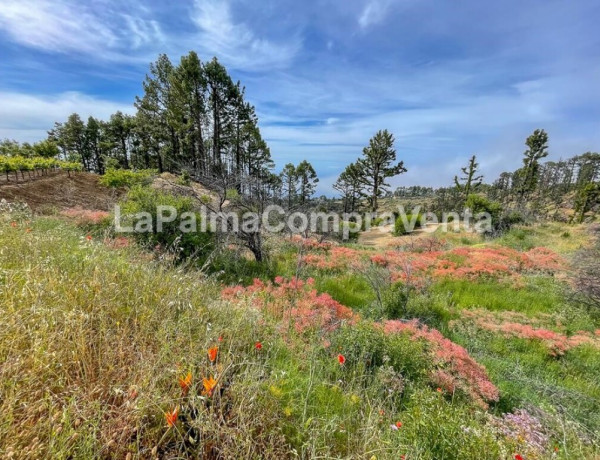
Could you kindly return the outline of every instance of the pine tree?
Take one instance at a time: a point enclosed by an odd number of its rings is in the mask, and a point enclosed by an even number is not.
[[[482,183],[483,175],[476,175],[479,165],[476,161],[476,156],[474,155],[469,159],[469,164],[465,167],[461,168],[463,175],[460,179],[456,175],[454,180],[456,188],[462,193],[465,203],[470,194],[475,191]]]
[[[299,182],[299,195],[300,203],[303,204],[311,198],[316,189],[316,185],[319,181],[316,173],[312,165],[308,161],[304,160],[296,167],[296,172]]]
[[[384,194],[389,185],[385,182],[387,178],[393,177],[407,171],[402,161],[396,164],[396,152],[393,146],[394,142],[394,136],[386,130],[379,130],[369,142],[369,145],[363,149],[363,157],[358,160],[357,164],[361,173],[359,177],[361,182],[364,186],[371,205],[371,211],[376,212],[378,208],[378,198]]]
[[[518,174],[520,180],[519,189],[519,195],[521,199],[526,195],[534,191],[537,184],[539,172],[539,160],[548,155],[548,135],[544,130],[536,129],[533,134],[527,138],[526,143],[528,149],[524,152],[523,167]]]

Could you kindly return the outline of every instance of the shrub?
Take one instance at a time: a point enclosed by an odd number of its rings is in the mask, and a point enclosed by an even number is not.
[[[386,334],[380,326],[374,323],[364,321],[353,325],[349,325],[341,328],[331,337],[331,348],[335,351],[343,351],[346,361],[345,365],[352,367],[360,371],[372,372],[383,365],[388,365],[405,378],[415,381],[425,378],[431,367],[431,360],[428,355],[426,343],[414,340],[407,334]]]
[[[157,172],[154,170],[141,170],[137,171],[122,169],[107,169],[106,173],[100,178],[100,183],[105,186],[117,188],[120,187],[132,187],[136,185],[146,185],[151,182],[152,178]]]
[[[189,186],[191,182],[191,177],[188,171],[184,170],[175,182],[179,185],[185,186]]]
[[[181,232],[179,219],[169,222],[163,222],[161,231],[157,232],[157,207],[162,206],[173,206],[177,212],[177,217],[186,212],[193,212],[193,205],[190,197],[180,197],[139,185],[135,185],[131,189],[122,205],[122,225],[130,225],[135,224],[135,214],[142,213],[147,213],[151,216],[152,226],[151,231],[145,232],[134,232],[135,237],[138,241],[150,247],[160,247],[174,252],[179,260],[192,257],[202,259],[212,251],[214,239],[212,233],[199,231]],[[198,213],[194,213],[198,229],[200,229],[201,217]]]
[[[416,216],[412,214],[407,214],[404,220],[402,216],[398,217],[395,222],[394,234],[397,236],[403,235],[411,233],[415,229],[421,228],[425,225],[425,220],[422,214],[418,213]],[[414,219],[414,228],[411,230],[410,226]],[[406,219],[406,224],[404,223]]]

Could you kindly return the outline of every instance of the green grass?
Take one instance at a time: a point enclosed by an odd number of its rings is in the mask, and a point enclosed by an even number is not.
[[[564,297],[559,286],[556,281],[549,277],[538,276],[525,279],[525,284],[521,287],[516,288],[506,282],[491,281],[446,280],[435,283],[432,287],[433,292],[440,294],[447,294],[453,304],[460,308],[483,308],[494,311],[508,310],[521,312],[529,314],[556,312],[564,303]]]
[[[4,458],[65,458],[124,457],[129,453],[138,458],[157,456],[167,458],[202,457],[215,449],[226,458],[292,458],[296,454],[302,458],[397,458],[400,453],[417,458],[457,458],[481,451],[479,458],[496,458],[504,443],[494,439],[484,424],[479,410],[463,402],[446,400],[415,375],[411,364],[426,358],[407,337],[403,345],[384,345],[380,356],[391,356],[393,365],[404,373],[403,390],[392,393],[381,373],[366,366],[365,357],[350,358],[356,339],[334,341],[348,351],[349,363],[341,368],[336,357],[339,350],[323,348],[321,333],[312,337],[282,334],[270,318],[251,308],[224,303],[218,299],[220,286],[195,271],[157,263],[152,256],[137,248],[110,249],[97,239],[87,240],[83,232],[55,218],[33,219],[30,233],[25,232],[25,224],[0,226],[0,395],[0,455]],[[217,376],[221,391],[208,399],[200,395],[202,377]],[[190,371],[195,379],[189,395],[183,396],[176,380]],[[176,428],[166,428],[164,414],[177,406],[181,409]],[[463,425],[476,426],[488,434],[472,440],[459,428]],[[211,366],[206,357],[206,349],[219,344],[219,363]],[[401,419],[406,427],[398,433],[389,426]],[[441,441],[439,435],[458,436],[456,440]],[[260,353],[253,348],[257,339],[264,344]],[[360,289],[353,293],[360,302]]]
[[[316,279],[316,286],[319,291],[326,292],[333,298],[344,305],[348,306],[358,311],[362,310],[369,306],[375,299],[375,295],[371,287],[365,279],[355,274],[347,274],[347,275],[332,277],[323,276]]]
[[[487,459],[510,458],[525,447],[498,435],[490,421],[490,415],[463,396],[436,392],[428,375],[436,365],[424,343],[402,335],[388,337],[368,319],[326,335],[318,331],[301,335],[280,326],[275,319],[247,305],[220,301],[221,282],[249,284],[251,277],[271,278],[278,273],[289,277],[297,263],[293,251],[276,253],[268,265],[222,263],[223,276],[206,276],[193,268],[167,265],[135,246],[116,250],[105,246],[97,234],[88,242],[83,231],[55,218],[19,219],[16,228],[6,224],[12,217],[0,216],[0,371],[0,455],[4,458],[101,458],[202,457],[219,454],[226,458],[352,458]],[[589,315],[565,302],[561,287],[551,277],[530,277],[520,289],[498,282],[443,281],[410,298],[404,314],[438,328],[487,367],[491,379],[501,390],[501,401],[489,411],[497,416],[518,407],[542,408],[544,424],[561,449],[556,458],[592,458],[599,453],[593,432],[599,430],[600,362],[598,350],[582,347],[570,350],[563,358],[550,358],[545,347],[532,341],[499,337],[467,328],[449,328],[460,309],[476,306],[496,311],[513,310],[533,316],[548,312],[561,319],[567,331],[597,327]],[[357,274],[322,274],[316,278],[316,289],[361,312],[375,301],[369,284]],[[217,376],[220,391],[209,399],[201,395],[201,377]],[[189,371],[194,379],[189,395],[183,396],[176,379]],[[175,428],[166,429],[164,412],[180,406],[180,418]],[[206,349],[219,345],[218,364],[209,363]],[[337,362],[338,352],[347,356],[344,367]],[[404,425],[397,431],[390,427],[399,420]],[[264,344],[261,351],[253,347],[257,340]]]

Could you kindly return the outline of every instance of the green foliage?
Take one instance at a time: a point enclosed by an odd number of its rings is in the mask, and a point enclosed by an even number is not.
[[[50,170],[77,171],[81,171],[81,164],[38,156],[26,157],[19,155],[13,156],[0,156],[0,173],[4,173],[9,179],[9,173],[14,173],[17,180],[19,179],[17,173],[32,172],[42,174]]]
[[[157,174],[157,170],[141,170],[137,171],[122,169],[107,169],[105,174],[100,179],[100,183],[105,186],[117,188],[120,187],[126,187],[130,188],[137,185],[147,185],[152,182],[152,177]]]
[[[191,183],[191,177],[188,171],[184,170],[178,178],[176,182],[179,185],[185,186],[189,186]]]
[[[412,214],[406,214],[404,217],[400,216],[396,219],[394,229],[394,234],[397,236],[405,235],[411,233],[415,229],[422,228],[425,224],[425,217],[420,213],[416,215]],[[409,227],[414,220],[414,228],[412,229]]]
[[[385,364],[390,366],[405,378],[414,382],[421,381],[432,366],[426,351],[426,347],[422,341],[412,340],[408,334],[395,334],[387,335],[378,327],[368,322],[363,322],[358,324],[341,328],[332,336],[331,343],[332,350],[342,350],[346,360],[346,366],[357,369],[355,372],[372,372]]]
[[[122,227],[129,224],[135,227],[142,221],[140,213],[146,213],[150,217],[151,231],[135,231],[133,236],[145,246],[152,247],[159,246],[174,253],[179,260],[192,257],[202,260],[213,250],[214,237],[212,233],[201,231],[201,217],[198,213],[194,212],[192,200],[188,197],[180,197],[140,185],[134,185],[128,193],[126,199],[122,204]],[[157,215],[159,206],[172,206],[177,211],[177,218],[171,222],[163,222],[162,231],[158,231]],[[198,231],[184,232],[180,229],[181,219],[184,212],[195,216]],[[137,213],[138,218],[134,217]]]

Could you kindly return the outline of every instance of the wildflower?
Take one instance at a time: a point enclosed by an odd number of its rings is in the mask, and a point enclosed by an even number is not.
[[[88,241],[92,241],[92,236],[88,234],[87,236],[86,234],[86,240]]]
[[[255,348],[256,350],[260,350],[262,349],[262,345],[261,342],[257,341],[255,344]]]
[[[379,415],[382,416],[386,415],[385,414],[385,411],[382,409],[379,410]]]
[[[401,428],[402,427],[402,423],[399,421],[398,420],[395,424],[395,425],[397,428]]]
[[[165,413],[165,417],[168,427],[172,427],[174,426],[176,422],[178,417],[179,409],[177,406],[172,412],[167,412]]]
[[[439,387],[435,390],[439,393],[442,393],[443,389],[442,391],[442,388]]]
[[[191,372],[187,372],[189,373],[184,377],[179,377],[179,384],[182,390],[185,396],[188,392],[192,384],[192,376]]]
[[[202,395],[211,396],[212,396],[213,391],[217,383],[217,382],[212,376],[207,379],[208,378],[203,378],[203,385],[204,389],[202,393]]]
[[[11,227],[16,228],[17,226],[17,222],[15,221],[13,221],[10,223]]]
[[[210,361],[213,362],[216,360],[218,352],[218,348],[219,347],[215,346],[208,349],[208,356]]]
[[[522,456],[520,454],[516,454],[514,457],[515,460],[524,460]]]
[[[346,360],[347,359],[343,356],[345,355],[339,354],[337,358],[340,365],[344,365],[344,364]]]
[[[222,342],[223,341],[223,337],[221,336],[218,337],[218,342]]]
[[[398,429],[398,427],[396,425],[392,424],[391,423],[390,427],[392,430],[397,431]]]

